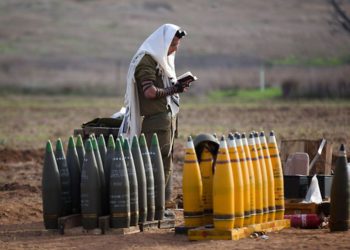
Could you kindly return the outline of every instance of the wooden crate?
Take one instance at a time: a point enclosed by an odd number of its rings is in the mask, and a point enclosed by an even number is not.
[[[318,205],[315,203],[303,203],[290,201],[286,200],[285,205],[285,214],[317,214],[318,212]]]
[[[298,152],[304,152],[308,154],[311,162],[315,156],[321,143],[322,139],[318,140],[311,140],[299,139],[297,140],[282,140],[280,148],[280,155],[283,169],[286,164],[287,159],[289,155]],[[323,148],[322,153],[316,162],[315,165],[308,175],[320,174],[327,175],[331,175],[332,162],[333,144],[327,140]]]

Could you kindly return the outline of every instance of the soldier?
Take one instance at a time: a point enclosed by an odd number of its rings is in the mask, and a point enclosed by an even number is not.
[[[185,36],[186,32],[176,25],[170,24],[164,24],[151,34],[143,43],[134,56],[130,64],[127,79],[127,88],[125,97],[126,113],[121,128],[121,133],[130,139],[135,135],[139,136],[141,132],[145,134],[148,146],[150,147],[152,135],[157,133],[164,166],[165,182],[168,183],[172,170],[172,151],[174,142],[175,132],[177,128],[177,115],[179,111],[179,93],[186,92],[190,84],[188,81],[181,83],[177,81],[174,62],[176,52],[180,44],[181,38]]]

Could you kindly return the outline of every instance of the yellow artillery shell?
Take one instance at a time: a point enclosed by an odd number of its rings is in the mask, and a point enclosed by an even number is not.
[[[254,139],[253,134],[249,134],[249,147],[251,155],[251,158],[254,170],[255,186],[255,190],[256,210],[256,223],[262,223],[263,221],[263,193],[262,178],[260,165]]]
[[[182,184],[183,190],[184,219],[186,227],[197,227],[203,225],[203,206],[202,201],[203,189],[200,170],[193,142],[191,136],[188,137],[186,152],[184,164],[183,169],[183,180]]]
[[[255,181],[254,170],[251,158],[250,149],[249,151],[248,141],[244,134],[242,134],[242,143],[244,148],[244,152],[246,157],[246,161],[248,166],[249,173],[250,187],[251,207],[251,224],[255,224],[256,220],[256,202]]]
[[[273,131],[271,131],[270,134],[268,144],[271,161],[273,170],[275,187],[275,206],[276,210],[275,219],[278,220],[282,220],[284,217],[284,212],[285,208],[284,201],[284,188],[283,175],[281,161],[277,144],[275,136]]]
[[[269,152],[267,143],[266,138],[263,131],[260,134],[260,140],[264,156],[265,163],[266,167],[267,176],[268,190],[268,206],[269,212],[268,217],[268,221],[274,221],[275,219],[275,191],[274,193],[275,188],[273,170]]]
[[[244,187],[242,173],[237,147],[232,134],[230,134],[228,143],[229,147],[228,149],[229,153],[232,170],[233,175],[234,187],[234,197],[235,219],[235,223],[234,227],[239,228],[243,227],[244,223]]]
[[[229,230],[233,228],[235,219],[234,216],[234,186],[232,174],[232,170],[229,158],[226,142],[223,135],[220,141],[220,146],[217,158],[215,171],[213,185],[213,200],[214,204],[213,211],[214,228],[220,230]]]
[[[258,155],[259,162],[260,166],[262,179],[263,195],[263,222],[267,222],[268,220],[268,211],[269,213],[268,206],[268,189],[266,165],[265,164],[264,156],[261,145],[258,133],[254,133],[254,138]]]
[[[203,223],[206,224],[213,224],[213,164],[214,160],[212,155],[210,151],[205,147],[204,146],[203,152],[202,150],[200,162],[199,164],[202,181],[203,187],[203,206],[204,212]]]

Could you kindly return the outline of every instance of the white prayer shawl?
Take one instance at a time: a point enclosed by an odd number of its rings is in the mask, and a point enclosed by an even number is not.
[[[176,82],[175,61],[175,52],[167,56],[169,47],[177,31],[181,28],[172,24],[164,24],[151,34],[142,44],[132,59],[129,68],[127,76],[127,85],[124,104],[126,107],[126,112],[123,121],[121,125],[119,134],[130,139],[132,139],[134,135],[140,135],[142,126],[142,119],[141,119],[139,103],[138,92],[134,74],[137,66],[145,54],[148,54],[152,56],[158,64],[157,66],[162,74],[163,82],[165,87],[170,87],[172,83],[170,82],[169,78]],[[176,94],[172,96],[167,96],[167,104],[170,108],[172,112],[172,115],[176,115],[179,110],[179,95]]]

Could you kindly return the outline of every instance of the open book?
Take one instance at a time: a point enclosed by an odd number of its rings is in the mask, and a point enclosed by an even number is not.
[[[189,71],[177,77],[177,81],[181,83],[185,83],[185,82],[189,83],[197,80],[198,78],[195,76]]]

